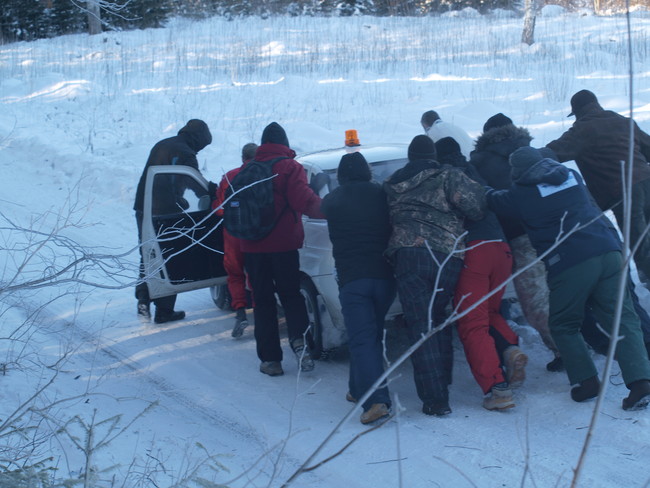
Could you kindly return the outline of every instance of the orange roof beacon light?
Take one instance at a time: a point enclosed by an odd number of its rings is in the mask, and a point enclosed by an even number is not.
[[[360,146],[360,144],[356,130],[346,130],[345,133],[345,146],[350,147],[356,146]]]

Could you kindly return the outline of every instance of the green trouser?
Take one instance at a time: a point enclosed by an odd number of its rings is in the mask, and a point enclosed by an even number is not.
[[[580,330],[582,324],[586,305],[592,307],[596,319],[607,333],[611,330],[615,310],[619,277],[623,265],[621,252],[613,251],[584,261],[548,279],[550,293],[549,302],[549,325],[552,336],[560,352],[571,384],[579,383],[598,374]],[[643,338],[638,317],[634,310],[629,293],[626,289],[624,298],[618,342],[615,357],[619,364],[625,384],[628,385],[637,380],[650,379],[650,362],[644,347]]]

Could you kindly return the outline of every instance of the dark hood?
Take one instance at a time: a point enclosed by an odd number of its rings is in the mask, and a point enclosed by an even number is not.
[[[527,170],[517,179],[513,182],[523,186],[533,186],[539,184],[546,184],[556,186],[565,182],[568,178],[570,171],[567,167],[551,159],[542,159]]]
[[[524,128],[510,124],[489,130],[481,135],[476,141],[475,152],[490,151],[506,158],[516,149],[522,146],[529,145],[530,141],[533,139],[528,130]]]
[[[207,125],[204,121],[197,119],[191,119],[184,127],[179,130],[178,135],[184,138],[190,148],[197,152],[200,151],[212,142],[212,136]]]
[[[353,182],[366,182],[371,180],[371,172],[368,164],[364,156],[358,152],[352,152],[354,153],[345,154],[341,159],[337,171],[337,178],[340,184],[342,185]]]

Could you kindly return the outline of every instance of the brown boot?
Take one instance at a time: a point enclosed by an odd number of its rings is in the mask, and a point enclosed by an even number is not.
[[[382,403],[378,403],[376,404],[372,404],[370,408],[366,411],[361,414],[360,420],[362,424],[368,424],[380,419],[381,419],[390,415],[390,408],[386,404]]]

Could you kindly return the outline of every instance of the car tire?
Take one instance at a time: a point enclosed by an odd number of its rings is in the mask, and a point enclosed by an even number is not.
[[[210,287],[211,296],[216,306],[221,310],[230,310],[231,303],[231,299],[227,284],[222,285],[214,286]]]
[[[307,277],[302,277],[300,285],[300,291],[305,300],[311,330],[310,345],[312,359],[321,359],[323,355],[322,325],[317,297],[318,293],[312,281]]]

